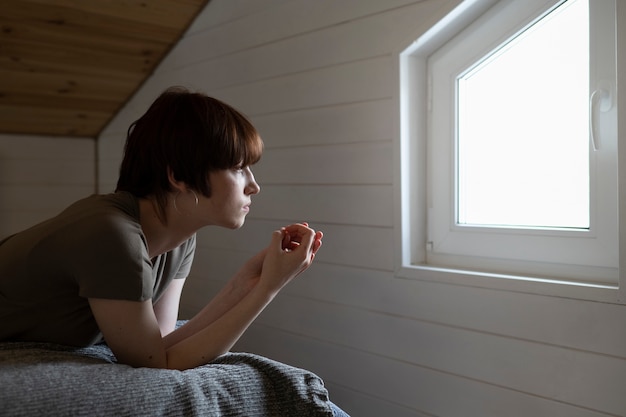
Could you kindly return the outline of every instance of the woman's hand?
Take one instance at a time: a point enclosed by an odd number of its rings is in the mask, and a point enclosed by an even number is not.
[[[304,222],[304,223],[292,225],[287,227],[281,228],[281,231],[284,231],[283,236],[282,245],[282,249],[286,251],[291,251],[297,248],[300,244],[302,237],[298,233],[297,226],[304,226],[308,228],[308,223]],[[312,254],[311,261],[313,260],[317,251],[318,251],[322,244],[323,233],[320,231],[314,232],[314,239],[312,249]]]
[[[287,226],[273,232],[270,244],[265,251],[265,257],[262,268],[260,280],[260,284],[264,285],[270,292],[275,293],[291,280],[309,267],[322,244],[323,233],[310,228],[307,223],[299,223]]]
[[[322,243],[323,232],[316,232],[309,228],[307,223],[301,223],[284,227],[275,232],[277,240],[280,235],[280,250],[286,253],[296,252],[293,256],[285,257],[289,262],[297,262],[299,255],[306,256],[306,248],[299,249],[307,235],[313,234],[313,239],[311,247],[309,251],[309,262],[291,277],[292,278],[307,268],[313,260]],[[265,262],[268,251],[272,249],[278,250],[278,246],[273,240],[270,245],[248,260],[233,276],[230,280],[226,288],[227,291],[238,299],[244,296],[259,282],[264,268],[269,268],[269,263],[266,267]],[[291,265],[281,261],[282,266],[288,273]],[[278,272],[274,269],[271,273],[272,275],[279,274],[285,275],[284,272]],[[279,289],[282,287],[284,283],[277,288]],[[276,262],[276,258],[271,262]],[[274,263],[272,267],[275,268]]]

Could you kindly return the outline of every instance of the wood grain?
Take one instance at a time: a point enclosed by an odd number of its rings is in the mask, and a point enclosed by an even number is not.
[[[0,4],[0,110],[0,133],[32,134],[58,136],[97,137],[107,123],[154,70],[170,49],[178,40],[208,0],[157,0],[153,1],[127,0],[87,1],[73,0],[3,0]]]

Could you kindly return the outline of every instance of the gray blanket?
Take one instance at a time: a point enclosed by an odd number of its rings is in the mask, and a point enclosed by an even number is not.
[[[218,358],[210,364],[186,371],[140,368],[135,368],[115,363],[115,357],[106,345],[102,344],[80,349],[50,344],[0,342],[0,416],[212,416],[266,416],[331,417],[332,413],[328,401],[328,394],[319,377],[307,371],[289,366],[257,355],[242,353],[229,353]]]

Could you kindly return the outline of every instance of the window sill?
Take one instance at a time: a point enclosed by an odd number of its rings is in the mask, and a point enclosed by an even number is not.
[[[553,297],[568,298],[624,305],[626,304],[626,290],[617,286],[583,283],[543,278],[501,274],[448,268],[429,265],[404,265],[396,269],[395,276],[402,279],[408,279],[452,285],[483,288],[494,290],[525,293]]]

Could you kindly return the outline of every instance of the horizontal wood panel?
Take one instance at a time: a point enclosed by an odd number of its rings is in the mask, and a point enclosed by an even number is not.
[[[302,297],[404,318],[450,327],[513,338],[521,340],[626,359],[626,329],[620,325],[624,320],[621,306],[516,293],[506,294],[492,290],[406,280],[394,278],[392,273],[331,264],[324,261],[322,256],[327,250],[330,239],[326,240],[313,266],[287,286],[282,292],[295,297]],[[202,288],[206,280],[225,282],[242,263],[264,246],[250,244],[246,251],[236,251],[206,246],[205,239],[198,239],[199,255],[194,262],[193,275],[197,274],[198,293],[208,298],[210,291]],[[546,308],[551,312],[545,315]]]
[[[425,13],[432,16],[432,11],[440,9],[441,5],[434,2],[423,2],[401,6],[380,13],[351,20],[350,24],[336,24],[324,25],[320,29],[262,44],[233,53],[213,58],[207,58],[207,54],[203,54],[204,61],[179,69],[183,78],[192,80],[210,79],[212,88],[220,88],[298,73],[386,55],[397,49],[399,44],[404,43],[409,34],[417,31],[415,16]],[[223,32],[228,27],[221,27],[219,31],[211,32],[201,35],[208,44],[220,43]],[[266,22],[256,21],[252,24],[264,32]],[[321,17],[334,21],[334,14],[325,14]],[[317,2],[311,9],[323,8]],[[185,47],[183,41],[177,50]],[[254,26],[247,30],[255,30]]]
[[[12,188],[0,186],[0,238],[27,228],[56,215],[76,200],[87,196],[93,193],[93,183],[88,186],[49,186],[39,187],[21,186]]]
[[[284,225],[284,222],[277,221],[255,220],[248,219],[243,227],[237,230],[233,230],[217,227],[206,227],[197,231],[198,245],[208,250],[213,249],[220,249],[232,251],[250,252],[260,250],[269,244],[272,231],[277,229]]]
[[[121,161],[123,157],[123,152],[126,140],[128,128],[132,122],[129,121],[128,125],[117,131],[110,131],[105,135],[101,136],[97,142],[98,155],[100,160],[106,162],[102,165],[108,166],[110,160],[117,161]]]
[[[344,386],[375,397],[381,397],[400,405],[414,409],[418,412],[441,416],[498,416],[517,417],[540,416],[595,417],[607,417],[607,414],[491,385],[426,368],[416,366],[360,351],[325,343],[317,340],[283,332],[272,327],[254,325],[246,334],[240,343],[235,346],[236,350],[252,351],[296,366],[311,370],[331,383]]]
[[[238,20],[257,13],[261,11],[274,8],[279,5],[294,0],[264,0],[262,3],[257,0],[230,0],[226,2],[215,1],[210,3],[210,9],[205,13],[199,14],[188,30],[188,34],[192,35],[204,32],[212,27],[223,25],[231,21]]]
[[[350,388],[337,385],[326,379],[325,384],[329,391],[331,400],[336,402],[354,416],[370,416],[417,417],[426,417],[426,415],[408,407],[401,406],[379,396],[374,396],[356,391]],[[221,288],[223,283],[197,276],[192,276],[187,281],[183,294],[183,306],[179,318],[188,319],[194,316]],[[249,352],[258,353],[255,347],[250,346]],[[212,269],[210,272],[219,274],[219,270]],[[238,348],[243,349],[241,342]]]
[[[94,192],[95,166],[94,155],[95,141],[63,137],[52,139],[48,137],[0,135],[0,236],[5,236],[17,232],[56,215],[74,201]]]
[[[257,13],[223,24],[219,24],[182,40],[164,64],[175,68],[192,65],[204,60],[245,50],[251,50],[262,45],[303,34],[314,32],[328,27],[337,26],[368,16],[381,14],[389,10],[420,2],[419,0],[390,0],[383,2],[376,0],[353,0],[338,2],[330,0],[320,0],[313,2],[306,0],[298,0],[283,3],[277,7],[269,7]],[[212,45],[211,49],[199,55],[195,52],[203,49],[207,45]],[[240,33],[254,33],[254,36],[232,36]],[[207,12],[211,12],[212,3],[208,5]],[[423,3],[437,4],[437,0]],[[289,15],[289,20],[283,17]]]
[[[119,171],[121,163],[121,158],[111,158],[107,159],[101,160],[98,166],[98,181],[101,187],[100,188],[101,192],[108,192],[114,189],[118,179],[119,175]]]
[[[352,416],[366,417],[370,416],[375,417],[387,416],[400,417],[432,417],[432,415],[423,413],[408,407],[393,403],[379,396],[367,395],[344,386],[340,386],[325,380],[325,385],[328,389],[331,401],[337,401],[338,405]]]
[[[299,111],[292,111],[252,117],[251,120],[260,133],[268,150],[281,147],[296,147],[301,146],[377,142],[392,140],[393,125],[392,100],[388,99],[377,100],[327,107],[316,108]]]
[[[290,333],[304,333],[316,340],[326,340],[330,343],[349,344],[359,351],[380,350],[385,358],[400,350],[406,352],[400,358],[402,363],[418,363],[422,361],[430,361],[425,368],[446,372],[447,367],[454,368],[454,374],[465,367],[480,367],[473,375],[491,371],[508,382],[509,378],[518,379],[533,372],[546,374],[541,378],[526,377],[527,388],[539,390],[543,384],[548,384],[544,392],[557,391],[573,400],[600,403],[603,410],[607,410],[607,404],[615,408],[623,405],[620,401],[621,384],[609,380],[611,375],[619,381],[623,374],[626,363],[622,360],[553,347],[542,346],[515,339],[510,339],[489,335],[475,334],[472,342],[465,340],[444,340],[440,338],[455,338],[455,334],[473,334],[461,329],[446,329],[427,323],[414,323],[410,320],[367,311],[359,312],[338,305],[323,303],[316,307],[316,302],[298,298],[290,299],[281,294],[259,320],[273,327],[279,327]],[[319,293],[332,294],[337,292],[331,281],[342,282],[342,277],[330,277],[325,281],[318,281],[319,276],[298,277],[288,288],[292,288],[303,282],[311,283],[310,288],[317,288]],[[541,414],[529,413],[530,402],[525,402],[519,406],[531,415],[577,415],[584,410],[568,407],[560,414],[546,414],[551,408],[541,408]],[[209,297],[219,288],[220,283],[202,285],[194,289],[193,293]],[[371,287],[368,282],[348,282],[349,289],[357,298],[365,295],[359,288]],[[587,389],[590,380],[605,387],[606,398]],[[249,349],[258,353],[262,338],[247,335],[252,339]],[[276,343],[266,354],[285,360],[282,349],[275,350]],[[422,327],[422,331],[397,327],[403,322]],[[231,268],[238,261],[221,252],[215,259],[231,259]],[[319,367],[321,361],[312,359],[306,365],[309,369]],[[581,357],[596,358],[605,365],[600,365],[593,360],[587,362],[587,369]],[[378,391],[369,393],[374,396],[381,395],[385,398],[393,398],[394,394],[382,393]],[[508,344],[521,345],[516,348],[498,346],[493,340]],[[342,362],[341,356],[335,354],[325,357],[334,359],[330,363]],[[302,356],[289,357],[300,362],[307,355],[301,351]],[[483,306],[484,315],[492,314],[488,306]],[[407,380],[407,384],[417,384],[415,376]],[[476,320],[479,326],[481,317],[472,316],[467,320]],[[582,415],[602,415],[596,412],[585,411]],[[309,354],[325,356],[319,351],[315,349]],[[455,311],[457,304],[449,303],[449,309]],[[579,399],[573,394],[577,390],[582,391]],[[372,344],[389,346],[372,349]],[[440,364],[432,364],[433,359],[440,358]],[[379,376],[392,375],[388,369]],[[487,398],[484,405],[490,404],[494,398]],[[553,351],[551,358],[539,360]],[[458,350],[456,354],[449,354],[449,349]],[[363,303],[371,303],[372,299],[365,298]],[[350,372],[346,378],[351,379],[355,372]],[[562,379],[561,383],[555,383],[555,377]],[[310,269],[319,269],[321,265],[317,264]],[[327,276],[327,271],[322,271],[320,276]],[[432,352],[423,351],[426,345]],[[550,367],[544,367],[543,363],[551,363]],[[419,304],[422,300],[416,299],[414,303]],[[338,298],[346,294],[338,292]],[[512,415],[508,414],[486,414],[487,415]],[[458,315],[463,316],[463,312],[459,310]],[[433,294],[425,292],[425,296]],[[201,301],[199,307],[206,301]]]
[[[266,150],[260,162],[252,168],[261,183],[276,184],[323,184],[334,185],[341,184],[380,185],[392,185],[393,158],[392,142],[372,142],[361,144],[339,145],[315,147],[301,147],[274,149]]]
[[[92,187],[95,179],[95,165],[93,161],[88,159],[74,160],[66,158],[54,159],[51,158],[45,159],[2,160],[0,156],[0,189],[7,193],[7,187],[18,188],[27,185],[39,187],[43,187],[53,185],[63,185],[67,186],[78,185],[84,185]]]
[[[325,236],[323,249],[316,255],[316,262],[323,262],[344,265],[349,265],[388,271],[393,270],[393,247],[388,243],[392,241],[392,228],[366,227],[311,223],[311,227],[323,231]],[[198,238],[206,248],[219,248],[247,252],[260,250],[268,245],[272,231],[293,222],[306,221],[306,219],[296,219],[275,220],[271,221],[254,219],[248,220],[243,228],[235,231],[218,228],[206,228],[198,231]]]
[[[48,137],[33,136],[25,135],[6,135],[0,134],[0,164],[4,161],[14,159],[18,160],[22,159],[53,158],[57,158],[79,160],[89,160],[93,156],[95,148],[95,141],[68,137],[58,137],[52,140]]]
[[[324,250],[319,252],[316,258],[321,262],[331,263],[341,265],[349,265],[386,271],[393,270],[393,248],[391,244],[392,228],[361,227],[353,226],[320,224],[315,226],[324,232],[325,236],[324,243]]]
[[[296,217],[313,223],[392,227],[393,223],[391,206],[393,202],[391,186],[337,186],[333,187],[317,186],[262,186],[262,192],[253,198],[253,204],[249,215],[253,218],[272,219],[287,219]]]
[[[390,273],[323,263],[317,263],[307,271],[309,279],[296,281],[285,290],[290,294],[317,299],[423,321],[472,330],[573,349],[626,358],[626,328],[620,324],[625,320],[622,306],[518,293],[511,293],[478,288],[453,286],[437,283],[398,279]],[[355,291],[356,288],[364,288],[368,291]],[[326,247],[319,250],[321,255]]]
[[[391,57],[383,57],[355,63],[351,63],[304,73],[282,77],[224,89],[210,90],[208,92],[240,109],[253,118],[260,115],[358,102],[379,100],[393,97]]]
[[[278,297],[259,319],[261,323],[280,328],[284,331],[391,358],[423,367],[478,380],[491,384],[535,395],[542,395],[570,404],[615,414],[626,409],[625,388],[620,384],[626,374],[626,360],[504,337],[433,324],[399,317],[297,298]],[[588,388],[589,380],[605,388],[600,392],[591,392]],[[374,338],[370,329],[377,329]]]

